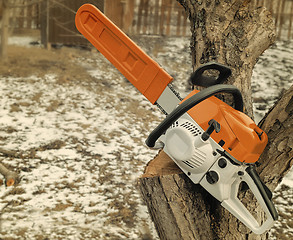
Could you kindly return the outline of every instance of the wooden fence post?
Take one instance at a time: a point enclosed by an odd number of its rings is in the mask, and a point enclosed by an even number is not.
[[[154,34],[156,35],[158,34],[159,20],[159,1],[156,1],[155,3],[155,7],[154,12],[155,10],[154,23]]]
[[[144,4],[144,0],[140,0],[138,7],[138,11],[137,22],[136,30],[137,34],[139,34],[141,29],[142,15]]]
[[[134,13],[135,1],[133,0],[125,0],[121,3],[123,3],[123,8],[122,25],[122,30],[126,33],[132,32],[132,30],[131,26],[133,22],[134,17]]]
[[[147,32],[148,25],[149,23],[148,19],[149,13],[149,1],[145,0],[144,3],[144,7],[143,22],[143,34],[146,34]]]
[[[49,47],[49,0],[46,0],[41,2],[41,8],[40,12],[41,16],[40,15],[41,33],[41,43],[47,50]]]
[[[8,2],[2,1],[2,22],[1,37],[0,59],[5,60],[7,57],[8,37],[9,33],[9,25],[10,9],[7,3]]]
[[[291,38],[292,25],[293,17],[293,1],[291,1],[291,6],[289,16],[289,26],[288,33],[287,37],[289,41]]]
[[[105,15],[110,19],[120,28],[122,28],[122,21],[123,11],[123,2],[122,4],[120,0],[106,0],[105,3]]]
[[[280,5],[279,3],[280,8],[279,17],[279,25],[277,27],[278,32],[277,37],[279,40],[281,37],[282,33],[282,29],[284,22],[284,17],[285,1],[287,0],[281,0]]]

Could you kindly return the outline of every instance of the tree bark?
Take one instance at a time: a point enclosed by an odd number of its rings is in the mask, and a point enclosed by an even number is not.
[[[259,124],[260,127],[268,134],[269,142],[260,158],[259,163],[260,163],[259,170],[260,176],[262,176],[267,184],[271,189],[275,189],[282,179],[291,168],[293,164],[293,84],[290,89],[284,93],[282,97],[269,112]]]
[[[222,63],[231,67],[233,73],[227,83],[235,85],[242,91],[247,112],[252,117],[251,82],[252,70],[260,54],[274,42],[274,25],[270,13],[262,8],[253,11],[249,11],[249,1],[232,0],[228,1],[205,1],[179,0],[189,14],[192,34],[191,47],[194,69],[203,63],[214,61]],[[267,239],[267,234],[257,235],[253,233],[221,206],[219,202],[210,195],[199,185],[193,184],[189,178],[180,171],[175,164],[162,150],[155,159],[150,162],[146,168],[145,173],[139,180],[140,190],[155,224],[160,239],[185,239],[226,239],[246,239]],[[261,164],[257,169],[261,177],[272,191],[292,166],[293,130],[292,125],[293,105],[292,86],[264,119],[260,125],[264,131],[268,133],[269,142],[259,162]],[[242,191],[239,197],[249,210],[254,212],[258,221],[263,219],[263,213],[249,191]]]

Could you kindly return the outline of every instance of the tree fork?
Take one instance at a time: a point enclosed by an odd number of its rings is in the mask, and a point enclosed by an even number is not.
[[[275,40],[274,24],[270,13],[264,8],[259,8],[252,11],[249,6],[250,1],[236,0],[223,1],[223,0],[212,1],[208,0],[199,0],[195,1],[189,0],[177,0],[185,9],[188,14],[190,20],[192,37],[190,45],[192,58],[193,68],[195,70],[202,64],[213,61],[221,63],[228,66],[232,69],[232,75],[226,83],[236,85],[243,94],[246,111],[249,116],[253,117],[251,92],[251,78],[253,68],[258,58]]]

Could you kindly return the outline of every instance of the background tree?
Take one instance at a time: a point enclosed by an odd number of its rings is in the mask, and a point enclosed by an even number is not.
[[[6,1],[2,0],[0,3],[1,4],[2,14],[2,19],[1,36],[1,41],[0,56],[2,60],[6,58],[7,56],[8,37],[9,33],[8,31],[9,29],[9,8],[8,1]]]
[[[2,18],[1,37],[0,57],[1,60],[5,60],[7,57],[8,40],[10,31],[11,31],[10,20],[10,12],[12,8],[24,8],[41,2],[43,0],[27,0],[25,3],[21,4],[12,0],[0,0],[0,9],[2,9]]]
[[[186,10],[190,18],[192,35],[191,40],[191,52],[194,69],[206,62],[215,61],[229,66],[232,70],[232,76],[228,79],[227,83],[235,85],[241,90],[244,98],[246,112],[253,117],[252,105],[251,86],[252,70],[259,56],[273,43],[275,38],[273,21],[270,13],[264,7],[252,11],[249,5],[250,1],[236,0],[217,1],[205,0],[178,0]],[[158,156],[148,164],[143,177],[139,179],[141,191],[157,230],[160,239],[268,239],[266,234],[258,236],[252,233],[241,223],[226,210],[200,186],[192,183],[177,167],[163,151]],[[265,183],[273,190],[292,166],[293,150],[292,118],[293,112],[293,100],[292,95],[293,87],[290,88],[259,125],[268,133],[269,142],[260,160],[261,166],[257,169]],[[239,197],[249,209],[255,212],[257,219],[262,220],[264,215],[248,191],[242,193]]]

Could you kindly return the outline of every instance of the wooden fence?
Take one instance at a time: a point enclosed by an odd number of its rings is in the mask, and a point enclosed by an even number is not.
[[[106,15],[113,18],[115,23],[126,32],[130,34],[148,34],[174,36],[184,36],[190,33],[190,25],[183,7],[175,0],[107,0],[106,7]],[[293,0],[251,0],[250,6],[252,10],[264,6],[271,12],[276,24],[276,32],[278,40],[288,40],[293,39],[293,28],[292,24],[293,18]],[[114,10],[112,2],[115,2],[116,9]],[[112,5],[108,10],[107,8],[107,4]],[[115,14],[111,12],[115,10]]]
[[[184,8],[175,0],[112,0],[107,0],[105,3],[105,14],[111,19],[125,32],[129,34],[145,34],[156,35],[179,36],[185,36],[186,34],[190,34],[190,26]]]
[[[75,25],[75,16],[76,12],[80,6],[86,3],[90,3],[95,5],[103,12],[104,4],[104,0],[43,0],[41,4],[41,38],[42,42],[46,47],[49,44],[58,44],[58,43],[74,45],[85,45],[89,44],[87,40],[77,32]]]
[[[10,25],[15,29],[23,28],[36,29],[41,29],[42,35],[42,39],[46,39],[47,42],[55,43],[82,44],[88,42],[77,34],[74,24],[74,15],[79,6],[87,2],[93,3],[97,6],[124,31],[129,34],[144,34],[174,36],[185,36],[190,34],[190,26],[188,18],[182,6],[175,0],[57,0],[43,0],[42,3],[27,5],[33,0],[9,0],[18,7],[11,9]],[[264,5],[271,12],[276,24],[276,31],[278,39],[284,40],[293,39],[293,28],[292,24],[293,18],[293,0],[251,0],[251,10]],[[0,19],[1,17],[1,8],[0,10]]]
[[[157,1],[152,5],[149,1],[145,0],[141,0],[139,6],[138,5],[137,23],[135,27],[137,33],[150,34],[155,34],[171,36],[184,36],[190,32],[190,26],[187,15],[184,9],[177,1],[171,0],[162,0],[161,2]]]
[[[14,6],[16,7],[11,8],[10,11],[10,19],[9,24],[11,28],[16,29],[40,29],[40,5],[38,4],[29,4],[28,5],[29,1],[21,0],[9,0],[10,5]]]

